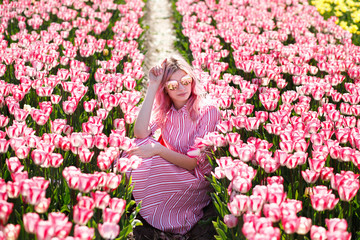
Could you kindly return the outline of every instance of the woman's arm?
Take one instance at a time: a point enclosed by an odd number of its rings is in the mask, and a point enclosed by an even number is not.
[[[150,135],[151,131],[149,126],[150,118],[156,93],[158,86],[154,85],[149,85],[144,101],[140,110],[134,126],[134,134],[136,138],[144,138]]]
[[[151,143],[153,144],[148,144],[133,148],[127,152],[131,155],[135,155],[142,158],[148,158],[157,155],[174,164],[180,167],[184,168],[188,170],[193,170],[197,165],[197,160],[196,158],[192,158],[184,154],[173,151],[164,146],[159,143]]]
[[[136,138],[144,138],[149,136],[151,132],[149,125],[152,110],[155,98],[156,93],[158,89],[163,76],[165,65],[166,67],[166,58],[161,66],[155,66],[149,70],[149,83],[146,95],[144,101],[140,110],[134,126],[134,134]]]

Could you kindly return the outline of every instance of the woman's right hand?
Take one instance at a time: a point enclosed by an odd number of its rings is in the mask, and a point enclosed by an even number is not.
[[[162,80],[165,68],[167,59],[165,59],[161,65],[157,65],[151,68],[149,72],[149,85],[155,85],[159,86],[161,81]]]

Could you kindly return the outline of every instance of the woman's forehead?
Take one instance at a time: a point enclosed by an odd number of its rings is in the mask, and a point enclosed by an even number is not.
[[[183,70],[180,69],[178,70],[171,75],[170,80],[177,79],[179,79],[188,74]]]

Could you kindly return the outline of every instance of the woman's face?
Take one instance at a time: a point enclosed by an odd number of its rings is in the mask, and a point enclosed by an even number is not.
[[[182,70],[178,70],[174,73],[173,73],[169,80],[165,84],[165,90],[168,94],[172,101],[176,109],[179,109],[185,105],[191,94],[192,80],[193,82],[192,78],[184,71]]]

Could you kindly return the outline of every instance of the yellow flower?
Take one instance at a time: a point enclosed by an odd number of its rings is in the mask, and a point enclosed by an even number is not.
[[[338,24],[344,29],[348,28],[347,27],[347,22],[342,21]]]
[[[344,14],[340,11],[336,11],[335,14],[337,17],[340,17]]]
[[[358,29],[359,28],[355,25],[351,25],[349,29],[349,32],[352,33],[356,33]]]

